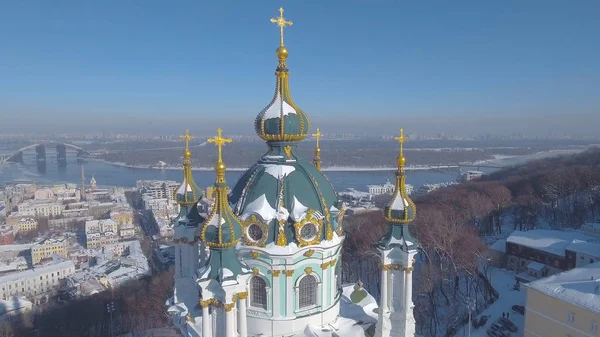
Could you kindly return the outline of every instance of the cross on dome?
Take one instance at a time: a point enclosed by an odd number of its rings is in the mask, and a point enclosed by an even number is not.
[[[222,146],[227,143],[231,143],[233,139],[222,137],[222,129],[218,128],[217,132],[217,136],[208,139],[208,142],[213,143],[217,146],[218,150],[218,160],[215,166],[215,170],[217,174],[217,179],[216,184],[225,184],[225,173],[226,167],[222,160]]]
[[[399,142],[400,146],[400,156],[403,156],[403,143],[408,140],[409,140],[409,138],[404,136],[403,133],[403,128],[400,128],[399,133],[399,137],[395,137],[394,139]]]
[[[285,9],[281,8],[279,9],[280,15],[278,18],[272,18],[269,20],[273,23],[277,24],[280,28],[280,45],[284,47],[284,28],[286,25],[289,26],[293,25],[293,22],[289,21],[286,21],[283,15],[284,10]]]
[[[223,138],[222,135],[222,129],[218,128],[217,132],[217,136],[208,139],[208,142],[213,143],[217,146],[218,150],[218,162],[222,162],[222,146],[227,143],[231,143],[233,139],[229,138]]]
[[[184,139],[186,144],[186,149],[190,148],[189,147],[189,141],[197,137],[190,135],[189,130],[190,129],[186,129],[186,133],[185,134],[180,136],[180,139]]]
[[[317,132],[311,135],[316,138],[316,146],[318,149],[319,145],[319,140],[322,135],[322,133],[320,133],[320,129],[318,128],[317,127],[316,131]]]

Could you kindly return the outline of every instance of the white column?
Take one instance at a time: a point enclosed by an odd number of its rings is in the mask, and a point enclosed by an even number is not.
[[[235,303],[230,303],[231,307],[225,307],[223,308],[225,316],[224,323],[224,333],[223,337],[235,337],[234,320],[234,314],[233,310]]]
[[[398,283],[399,283],[396,288],[397,289],[397,293],[395,299],[397,307],[397,311],[400,311],[404,309],[404,301],[405,297],[404,290],[405,281],[404,277],[404,273],[401,268],[397,273]]]
[[[393,269],[389,271],[388,296],[388,308],[393,312],[397,311],[398,304],[397,306],[395,299],[397,295],[398,291],[394,284],[396,276],[396,272]]]
[[[405,299],[404,310],[406,311],[407,315],[408,316],[412,316],[411,309],[412,311],[412,276],[411,271],[412,270],[408,269],[404,272],[405,276],[405,289],[404,293]]]
[[[212,319],[209,315],[209,310],[208,306],[202,306],[202,336],[208,337],[212,337]]]
[[[292,317],[294,316],[294,312],[296,297],[297,295],[296,290],[294,287],[293,280],[294,280],[293,276],[289,276],[281,274],[283,275],[280,277],[285,277],[287,295],[286,298],[286,317]]]
[[[386,313],[388,310],[388,281],[387,283],[388,274],[385,265],[382,265],[382,270],[380,286],[381,290],[380,299],[381,306],[380,311],[382,313]]]
[[[279,272],[279,275],[276,271],[272,278],[272,290],[267,288],[267,294],[275,294],[279,295],[280,293],[281,281],[280,277],[285,277],[285,273]],[[280,301],[279,297],[273,296],[268,296],[268,299],[272,299],[272,311],[273,317],[280,317],[280,311],[281,313],[280,305]],[[267,304],[267,309],[269,306]]]
[[[247,337],[247,330],[246,309],[246,298],[247,294],[242,297],[238,297],[238,331],[239,337]]]
[[[327,267],[326,269],[322,269],[322,282],[321,282],[323,286],[321,288],[321,307],[324,308],[326,307],[328,301],[327,300],[328,292],[329,290],[327,285],[329,284],[328,281],[329,277],[328,276],[328,272]]]

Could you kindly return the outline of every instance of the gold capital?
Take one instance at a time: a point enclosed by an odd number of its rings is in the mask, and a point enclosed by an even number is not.
[[[278,25],[280,29],[280,45],[284,47],[284,28],[287,24],[287,26],[291,26],[293,23],[290,21],[286,21],[283,15],[284,10],[285,9],[281,8],[279,9],[280,15],[278,18],[271,18],[270,21]]]
[[[275,277],[279,277],[281,272],[281,270],[272,270],[272,275]]]
[[[288,277],[292,277],[294,273],[294,272],[293,268],[292,270],[285,270],[286,276]]]

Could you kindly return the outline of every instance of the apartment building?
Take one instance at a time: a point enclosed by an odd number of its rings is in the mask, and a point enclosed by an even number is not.
[[[32,218],[23,218],[18,221],[16,225],[18,229],[19,232],[26,232],[33,231],[38,229],[38,221]]]
[[[596,337],[600,336],[600,274],[600,263],[593,263],[526,284],[526,301],[524,337]]]
[[[528,231],[514,231],[506,240],[506,267],[518,273],[516,279],[522,282],[529,282],[580,266],[600,261],[600,239],[580,231],[540,230],[532,230]]]
[[[67,246],[65,238],[49,238],[35,244],[31,248],[32,264],[38,264],[42,259],[51,257],[54,254],[58,254],[67,257]]]
[[[72,261],[62,262],[15,273],[0,277],[0,298],[5,300],[12,296],[24,296],[31,298],[44,293],[58,288],[60,280],[69,276],[75,272],[75,267]]]

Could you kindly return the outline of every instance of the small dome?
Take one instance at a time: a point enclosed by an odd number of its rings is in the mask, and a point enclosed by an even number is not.
[[[416,207],[414,203],[406,194],[404,181],[405,177],[403,172],[397,172],[396,187],[391,200],[384,208],[384,215],[387,221],[394,223],[407,223],[413,220],[416,214]]]
[[[240,219],[232,213],[232,211],[227,200],[227,186],[216,186],[216,200],[212,212],[205,221],[201,233],[201,239],[209,248],[229,248],[234,246],[239,240],[242,232]]]
[[[257,116],[255,122],[255,130],[259,137],[267,141],[298,141],[303,139],[308,136],[310,128],[310,121],[308,117],[293,101],[291,97],[288,78],[289,74],[288,70],[283,62],[287,56],[287,49],[282,46],[277,49],[277,54],[280,60],[280,64],[276,71],[276,86],[274,96],[272,100]]]

